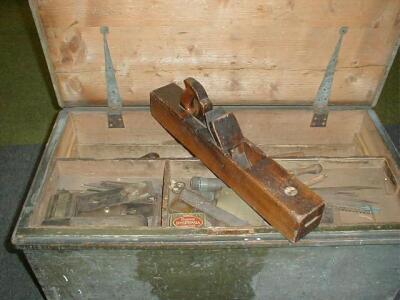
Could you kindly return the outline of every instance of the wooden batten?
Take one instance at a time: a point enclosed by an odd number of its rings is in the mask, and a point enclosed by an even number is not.
[[[338,31],[341,26],[349,26],[339,58],[331,100],[332,104],[372,105],[379,93],[400,37],[400,2],[396,0],[313,1],[309,0],[233,1],[226,0],[196,1],[175,0],[171,1],[87,1],[62,0],[48,1],[30,0],[31,5],[60,106],[106,106],[103,43],[99,28],[104,25],[110,27],[109,44],[124,105],[148,105],[150,91],[171,82],[181,83],[184,78],[191,76],[203,83],[214,103],[219,104],[280,105],[311,104],[314,98],[338,38]]]

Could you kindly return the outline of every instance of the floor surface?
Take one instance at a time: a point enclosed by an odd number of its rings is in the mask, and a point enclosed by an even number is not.
[[[0,237],[1,241],[0,254],[0,298],[13,300],[16,299],[42,299],[39,289],[35,285],[35,280],[30,274],[30,270],[23,257],[10,243],[11,234],[25,197],[41,152],[42,145],[27,145],[23,146],[6,146],[0,147],[0,202],[1,206],[0,213]]]

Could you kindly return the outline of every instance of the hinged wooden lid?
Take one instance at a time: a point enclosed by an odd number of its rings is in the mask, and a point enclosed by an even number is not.
[[[217,104],[262,105],[280,105],[311,104],[317,91],[338,38],[338,31],[341,26],[349,26],[349,31],[344,39],[335,76],[331,104],[373,105],[378,97],[397,48],[400,35],[400,1],[396,0],[302,0],[237,1],[231,0],[173,0],[169,1],[113,0],[100,1],[82,0],[29,0],[38,29],[60,106],[79,106],[106,105],[103,42],[100,27],[104,25],[110,27],[109,44],[124,105],[148,105],[150,91],[173,81],[181,85],[184,78],[193,76],[203,84],[213,102]]]

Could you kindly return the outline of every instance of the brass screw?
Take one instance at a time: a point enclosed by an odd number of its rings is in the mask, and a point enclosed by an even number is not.
[[[291,186],[286,186],[288,187],[285,187],[284,191],[287,196],[296,196],[298,192],[298,191],[295,187]]]

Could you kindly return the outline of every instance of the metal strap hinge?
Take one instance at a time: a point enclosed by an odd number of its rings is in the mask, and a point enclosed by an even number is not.
[[[103,35],[104,44],[105,66],[105,73],[107,88],[107,99],[109,111],[108,112],[108,128],[125,128],[122,116],[122,99],[120,95],[116,79],[115,73],[107,40],[107,35],[109,32],[109,28],[106,26],[101,26],[100,31]]]
[[[341,27],[339,32],[340,36],[336,46],[326,70],[324,77],[321,83],[319,88],[313,105],[314,111],[313,117],[311,123],[310,127],[326,127],[329,110],[328,105],[332,87],[334,75],[338,59],[339,53],[342,43],[344,34],[348,31],[348,27],[343,26],[345,27]]]

